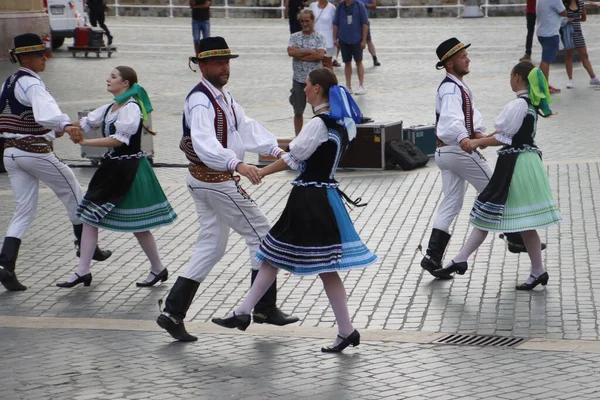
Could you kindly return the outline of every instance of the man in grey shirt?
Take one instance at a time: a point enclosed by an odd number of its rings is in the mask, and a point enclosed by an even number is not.
[[[549,82],[549,71],[550,63],[554,61],[558,52],[560,38],[559,33],[561,22],[561,16],[566,16],[566,10],[561,0],[538,0],[536,7],[537,23],[536,28],[538,39],[542,47],[542,55],[539,67]],[[550,93],[557,93],[561,90],[550,86]]]
[[[290,36],[288,51],[288,55],[293,58],[293,84],[289,100],[294,110],[294,121],[295,135],[297,136],[302,128],[303,124],[303,115],[306,105],[306,97],[304,90],[308,74],[313,70],[318,68],[322,68],[322,60],[324,56],[326,47],[326,39],[322,34],[314,30],[315,20],[315,16],[312,10],[308,9],[303,9],[298,16],[302,31],[294,33]]]

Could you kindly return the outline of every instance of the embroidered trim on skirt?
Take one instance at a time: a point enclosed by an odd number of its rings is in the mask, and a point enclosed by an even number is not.
[[[483,217],[477,211],[477,204],[471,213],[471,223],[476,227],[483,230],[495,232],[519,232],[539,229],[551,225],[559,223],[562,219],[552,195],[547,172],[538,154],[534,152],[524,152],[518,154],[511,179],[503,212],[499,220],[493,221]]]
[[[78,217],[87,224],[100,228],[122,232],[141,232],[170,224],[178,217],[167,199],[146,157],[141,158],[134,179],[125,195],[115,203],[109,201],[98,204],[88,197],[87,192],[78,208],[77,213]],[[89,192],[94,192],[92,185],[95,179],[91,179]]]
[[[260,245],[256,258],[261,262],[267,261],[274,266],[298,275],[310,275],[336,271],[343,271],[358,268],[363,268],[375,262],[377,258],[363,243],[354,227],[337,189],[311,186],[295,186],[292,190],[285,208],[280,218]]]

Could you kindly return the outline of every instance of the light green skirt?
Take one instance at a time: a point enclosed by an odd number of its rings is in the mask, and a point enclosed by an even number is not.
[[[147,159],[143,157],[140,161],[133,183],[124,198],[101,219],[96,221],[81,217],[86,223],[104,229],[123,232],[142,232],[170,224],[178,217],[166,197]]]
[[[486,231],[511,233],[538,229],[561,222],[561,215],[552,195],[547,172],[538,154],[526,150],[518,156],[509,187],[509,191],[504,210],[500,221],[495,223],[484,221],[472,215],[471,222],[474,226]]]

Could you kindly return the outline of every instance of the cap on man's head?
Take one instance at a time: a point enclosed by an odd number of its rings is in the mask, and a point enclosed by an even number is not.
[[[207,60],[228,59],[237,58],[239,55],[232,54],[224,38],[222,37],[208,37],[202,39],[199,44],[199,53],[194,57],[190,57],[190,61],[196,64],[201,61]]]
[[[457,38],[453,37],[441,43],[436,49],[436,53],[440,61],[436,65],[436,69],[443,69],[445,62],[455,54],[461,50],[470,47],[471,44],[465,44],[459,41]]]

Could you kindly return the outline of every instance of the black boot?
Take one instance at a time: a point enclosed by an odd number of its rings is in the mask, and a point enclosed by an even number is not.
[[[286,314],[279,309],[276,304],[277,296],[277,285],[275,280],[264,295],[255,306],[252,316],[253,316],[253,321],[260,324],[264,323],[282,326],[300,321],[298,317]],[[258,270],[251,270],[251,283],[253,284],[258,274]]]
[[[83,224],[73,225],[73,231],[76,238],[75,242],[76,252],[76,256],[80,258],[80,245],[82,236]],[[101,250],[97,244],[92,259],[96,261],[103,261],[107,259],[112,255],[112,251],[108,250]]]
[[[0,253],[0,283],[9,291],[25,291],[27,288],[19,282],[14,271],[15,271],[16,263],[21,242],[20,239],[13,237],[5,237],[1,252]]]
[[[184,321],[186,314],[194,298],[200,283],[190,279],[178,277],[169,294],[165,302],[165,306],[162,313],[157,319],[157,324],[164,329],[176,340],[185,342],[190,341],[196,341],[197,337],[189,334],[185,328]]]
[[[442,268],[442,261],[445,250],[452,235],[444,231],[434,228],[431,234],[426,254],[421,261],[421,267],[434,276],[439,277],[432,273],[434,271]]]
[[[514,253],[526,253],[527,250],[520,233],[505,233],[502,235],[500,235],[500,238],[505,238],[508,244],[508,248],[509,252]],[[545,243],[541,243],[541,250],[545,250],[547,247]]]

